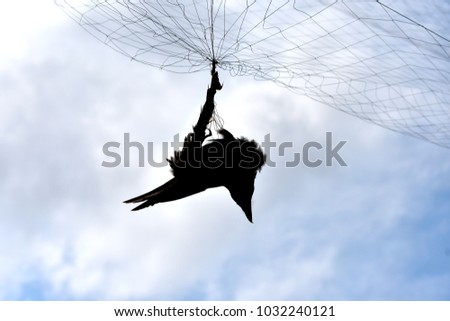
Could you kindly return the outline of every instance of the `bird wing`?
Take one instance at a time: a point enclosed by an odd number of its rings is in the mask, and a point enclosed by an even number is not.
[[[131,210],[136,211],[154,205],[158,203],[167,202],[173,201],[199,193],[210,187],[202,182],[197,182],[193,180],[182,180],[174,178],[169,181],[161,186],[147,193],[129,200],[125,201],[125,203],[132,203],[145,202]]]
[[[158,194],[164,190],[165,190],[172,187],[176,184],[177,179],[175,178],[174,178],[157,188],[151,191],[141,195],[128,200],[124,201],[124,203],[137,203],[145,201],[152,197],[154,195]]]

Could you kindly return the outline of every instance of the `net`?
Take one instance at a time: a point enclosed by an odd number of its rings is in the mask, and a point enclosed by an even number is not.
[[[187,73],[208,70],[213,62],[217,62],[217,68],[228,71],[233,76],[250,75],[257,79],[270,81],[347,113],[389,129],[429,141],[438,145],[450,148],[450,42],[446,35],[450,29],[449,21],[450,5],[447,1],[418,1],[334,0],[291,1],[249,0],[200,0],[134,1],[56,0],[57,4],[90,33],[115,50],[139,62],[170,71]]]

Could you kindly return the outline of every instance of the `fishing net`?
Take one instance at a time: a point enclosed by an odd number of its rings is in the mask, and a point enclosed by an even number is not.
[[[169,71],[187,73],[210,69],[213,62],[234,76],[250,75],[257,79],[272,81],[279,85],[372,123],[446,147],[450,149],[450,42],[448,36],[450,29],[450,3],[446,1],[434,1],[318,0],[304,1],[236,0],[134,1],[56,0],[57,4],[90,33],[115,50],[134,60]]]

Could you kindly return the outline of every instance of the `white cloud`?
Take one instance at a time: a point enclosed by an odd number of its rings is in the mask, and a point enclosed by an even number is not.
[[[0,18],[2,26],[0,30],[0,39],[2,39],[2,49],[0,52],[0,67],[5,67],[21,59],[33,59],[31,50],[32,46],[38,45],[36,39],[40,39],[60,24],[65,20],[57,8],[52,1],[41,2],[31,1],[11,1],[3,4],[0,13]]]
[[[447,198],[449,169],[448,150],[390,132],[317,104],[271,84],[220,74],[226,86],[217,96],[218,110],[231,132],[261,141],[269,131],[276,142],[293,141],[295,151],[311,139],[324,143],[326,131],[332,131],[335,140],[348,140],[341,153],[349,167],[287,168],[281,166],[264,168],[257,180],[254,201],[255,224],[248,223],[225,189],[216,189],[171,204],[161,204],[135,214],[121,201],[153,188],[171,177],[168,168],[101,168],[103,143],[112,140],[121,141],[124,132],[129,132],[135,141],[163,143],[179,131],[183,136],[195,121],[206,92],[209,74],[177,75],[155,70],[129,61],[93,39],[69,20],[56,30],[52,29],[35,39],[27,54],[34,53],[31,59],[19,59],[12,65],[3,68],[0,83],[8,85],[7,95],[1,95],[0,146],[3,152],[0,161],[1,181],[0,286],[0,298],[11,299],[30,297],[28,284],[37,283],[39,293],[33,295],[46,299],[175,299],[180,298],[233,299],[343,299],[448,298],[448,272],[425,267],[426,273],[420,274],[408,265],[425,264],[426,257],[414,257],[414,247],[423,240],[439,254],[448,246],[449,221],[443,214],[430,221],[426,216],[449,208]],[[443,236],[439,242],[421,235],[425,231]],[[284,157],[273,157],[278,162],[285,161]]]

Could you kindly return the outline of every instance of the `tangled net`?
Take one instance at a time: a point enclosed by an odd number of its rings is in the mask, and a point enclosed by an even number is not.
[[[258,79],[269,80],[289,89],[352,115],[392,130],[423,139],[450,149],[450,40],[443,35],[450,30],[448,20],[450,5],[447,1],[416,1],[411,8],[411,1],[341,0],[282,1],[260,0],[166,0],[116,0],[56,0],[57,4],[90,33],[114,49],[136,61],[174,72],[193,72],[209,69],[212,62],[217,62],[217,67],[229,71],[231,75],[251,75]]]

